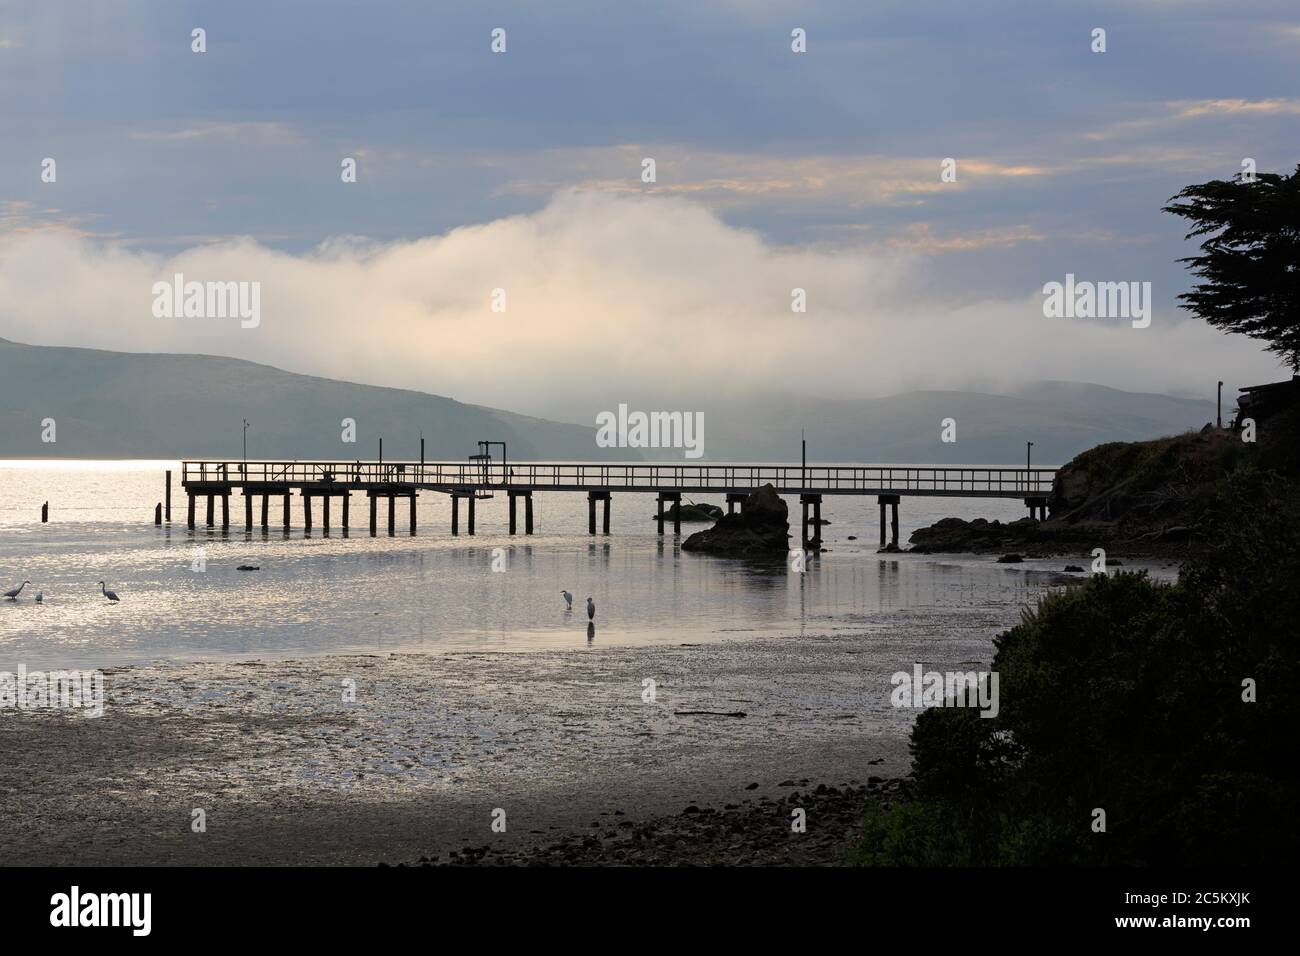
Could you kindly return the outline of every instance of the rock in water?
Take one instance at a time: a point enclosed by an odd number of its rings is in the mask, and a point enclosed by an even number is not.
[[[784,555],[789,551],[789,527],[787,506],[770,483],[745,499],[741,513],[722,516],[713,527],[693,534],[682,545],[682,549],[732,557],[750,557]]]
[[[723,516],[723,510],[718,506],[705,503],[698,504],[674,502],[664,513],[664,521],[673,521],[680,510],[680,521],[685,522],[708,522],[715,521]],[[657,520],[657,514],[651,520]]]

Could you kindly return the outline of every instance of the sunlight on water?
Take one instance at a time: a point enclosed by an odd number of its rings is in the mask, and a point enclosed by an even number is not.
[[[386,507],[380,505],[380,537],[369,537],[366,497],[353,495],[350,535],[341,532],[341,505],[334,503],[332,532],[304,536],[300,497],[292,498],[292,532],[282,533],[280,499],[272,500],[270,532],[245,532],[242,496],[231,495],[231,533],[185,529],[185,503],[176,462],[0,462],[0,578],[4,590],[30,578],[19,602],[0,601],[0,668],[15,664],[84,666],[150,660],[279,657],[355,651],[496,650],[588,646],[585,597],[596,600],[595,644],[679,643],[857,628],[905,607],[952,610],[1019,607],[1058,580],[1059,558],[1008,569],[985,557],[878,556],[875,498],[826,496],[825,553],[800,576],[780,562],[765,566],[680,552],[673,534],[655,535],[653,494],[614,495],[611,537],[588,537],[585,495],[556,493],[535,495],[536,535],[509,537],[505,496],[478,502],[476,537],[451,537],[449,498],[426,492],[418,499],[418,536],[408,536],[406,503],[397,503],[396,537],[388,538]],[[904,498],[901,541],[914,529],[950,514],[1014,520],[1025,515],[1019,501]],[[173,471],[172,524],[153,525],[154,505],[163,499],[165,469]],[[492,572],[493,549],[504,549],[508,571]],[[100,595],[101,578],[123,598],[114,606]],[[560,590],[575,594],[574,611],[566,614]],[[50,502],[50,523],[40,524],[40,505]],[[683,524],[683,536],[704,526]],[[720,495],[698,499],[724,505]],[[207,570],[193,570],[200,555]]]

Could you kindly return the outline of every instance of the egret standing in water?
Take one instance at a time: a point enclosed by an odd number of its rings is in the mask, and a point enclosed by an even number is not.
[[[566,590],[562,590],[562,595],[566,603],[566,610],[572,610],[573,597],[571,593]]]
[[[16,588],[4,593],[3,597],[7,599],[16,601],[20,593],[25,586],[31,582],[25,580]]]
[[[595,605],[590,595],[587,599],[587,613],[590,620],[594,619],[595,611]]]
[[[102,579],[100,582],[102,594],[111,602],[119,602],[119,597],[115,591],[106,589],[105,583]]]

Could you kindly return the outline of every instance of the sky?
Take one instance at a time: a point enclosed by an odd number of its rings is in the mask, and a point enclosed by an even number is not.
[[[1256,342],[1215,332],[1180,309],[1175,296],[1188,289],[1186,224],[1159,210],[1183,185],[1237,175],[1248,156],[1260,171],[1291,172],[1300,160],[1300,9],[1293,1],[1129,0],[1114,3],[972,2],[658,2],[654,4],[429,2],[0,2],[0,337],[36,344],[222,354],[354,381],[414,388],[532,414],[576,420],[634,397],[673,409],[702,391],[780,390],[829,397],[875,396],[919,388],[1009,389],[1026,380],[1063,379],[1210,398],[1217,378],[1233,387],[1286,376]],[[1152,321],[1045,317],[1043,285],[1070,275],[1092,282],[1151,282]],[[260,322],[156,316],[154,283],[180,272],[189,280],[260,283]],[[940,181],[944,159],[956,159],[956,182]],[[794,288],[806,291],[807,312],[791,311]],[[343,159],[356,160],[356,182],[342,182]],[[206,30],[206,53],[192,51],[194,28]],[[505,29],[505,53],[491,51],[493,29]],[[806,31],[806,53],[791,50],[794,29]],[[1106,52],[1093,52],[1093,29],[1105,29]],[[643,159],[655,160],[655,182],[642,181]],[[55,159],[55,182],[42,181],[45,159]]]

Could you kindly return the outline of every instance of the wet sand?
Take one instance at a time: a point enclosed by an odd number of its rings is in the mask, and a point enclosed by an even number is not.
[[[1014,622],[1015,608],[899,612],[867,621],[844,621],[821,634],[667,647],[580,648],[559,651],[338,656],[281,661],[139,666],[108,671],[105,716],[95,719],[72,712],[0,710],[0,843],[7,864],[374,864],[454,860],[450,853],[487,846],[519,861],[564,862],[547,848],[617,823],[678,833],[646,862],[708,862],[685,853],[680,819],[687,807],[746,816],[732,847],[734,862],[763,862],[746,849],[761,844],[752,821],[767,819],[789,844],[789,794],[822,786],[860,790],[824,795],[822,819],[810,812],[807,839],[790,861],[838,863],[857,812],[845,800],[865,800],[868,779],[902,777],[909,767],[906,736],[916,712],[891,708],[889,675],[918,661],[941,668],[988,664],[994,635]],[[206,814],[206,833],[192,832],[193,810]],[[505,810],[505,833],[492,829],[496,809]],[[356,701],[345,701],[345,681],[355,681]],[[654,702],[644,700],[647,678],[656,682]]]

